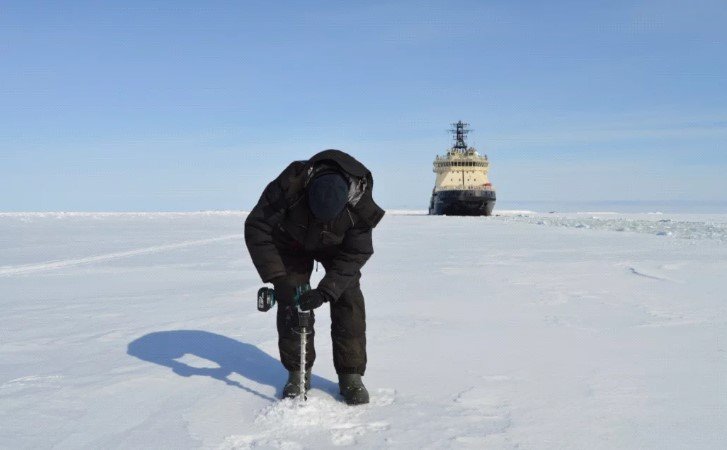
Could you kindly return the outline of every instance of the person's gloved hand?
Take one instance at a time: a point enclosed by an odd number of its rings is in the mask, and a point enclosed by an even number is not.
[[[281,306],[286,307],[295,305],[295,299],[297,284],[293,279],[287,276],[280,276],[270,281],[274,287],[276,302]]]
[[[299,305],[301,309],[305,311],[312,310],[321,306],[325,302],[330,301],[330,296],[326,293],[318,289],[315,289],[302,293],[299,299]]]

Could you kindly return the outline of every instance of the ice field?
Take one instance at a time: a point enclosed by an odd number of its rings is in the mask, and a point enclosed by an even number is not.
[[[513,212],[490,218],[429,217],[412,211],[390,211],[374,232],[375,255],[363,269],[362,287],[367,303],[369,366],[364,380],[373,398],[369,406],[349,407],[339,399],[332,362],[326,304],[317,311],[316,360],[312,390],[306,404],[275,399],[287,375],[278,361],[274,312],[260,313],[255,309],[255,294],[261,285],[242,239],[245,213],[2,213],[0,224],[0,448],[174,448],[324,448],[340,446],[371,448],[516,448],[524,449],[721,448],[727,440],[727,215],[629,214],[602,213],[552,214]],[[313,285],[324,273],[313,274]]]

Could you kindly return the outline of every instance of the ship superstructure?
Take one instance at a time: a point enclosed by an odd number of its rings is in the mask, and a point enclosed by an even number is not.
[[[467,124],[459,120],[451,131],[454,135],[455,144],[442,156],[436,156],[433,165],[433,170],[436,174],[435,184],[430,202],[429,215],[491,215],[496,199],[495,191],[488,178],[489,166],[489,161],[486,155],[480,155],[475,148],[466,146],[465,137],[470,131]]]

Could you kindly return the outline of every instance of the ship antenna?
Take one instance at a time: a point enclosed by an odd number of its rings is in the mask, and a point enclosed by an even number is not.
[[[467,150],[467,146],[465,142],[465,137],[471,130],[467,128],[470,125],[461,121],[451,124],[456,128],[448,130],[455,135],[455,144],[452,148],[457,151],[461,152],[465,152]]]

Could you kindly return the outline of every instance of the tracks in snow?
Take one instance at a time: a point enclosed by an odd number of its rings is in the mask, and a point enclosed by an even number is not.
[[[203,245],[231,240],[244,239],[244,234],[233,234],[218,237],[196,240],[191,240],[170,244],[153,246],[136,249],[81,258],[62,260],[50,261],[42,263],[0,267],[0,277],[6,276],[22,275],[44,271],[61,269],[69,267],[118,259],[140,255],[158,253],[177,249]]]

